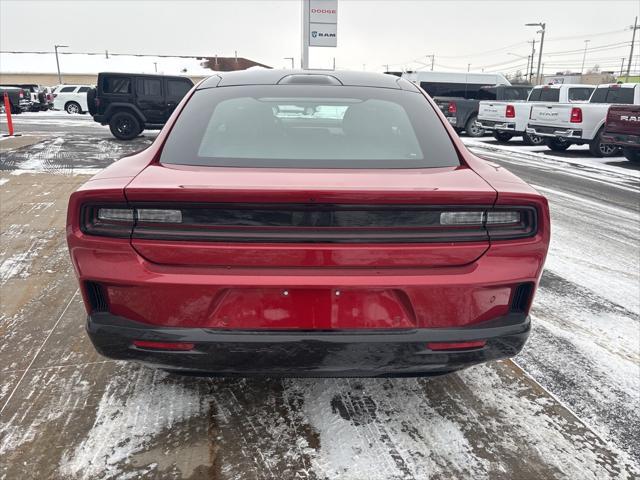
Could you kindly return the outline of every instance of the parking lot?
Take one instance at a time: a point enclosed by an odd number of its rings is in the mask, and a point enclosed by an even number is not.
[[[595,159],[576,146],[559,155],[538,147],[523,147],[517,140],[502,146],[490,137],[466,141],[477,155],[507,167],[547,196],[551,204],[553,232],[550,253],[532,314],[534,330],[523,352],[513,360],[477,366],[453,375],[426,379],[212,379],[177,376],[99,357],[84,333],[85,313],[67,252],[64,228],[68,195],[92,175],[120,157],[150,145],[153,132],[128,143],[116,140],[87,115],[25,114],[15,119],[16,128],[35,142],[13,150],[3,139],[0,166],[2,242],[0,246],[0,285],[2,289],[0,409],[0,478],[108,479],[113,478],[317,479],[330,478],[361,479],[538,478],[622,479],[640,476],[639,411],[640,369],[639,220],[640,169],[623,158]]]

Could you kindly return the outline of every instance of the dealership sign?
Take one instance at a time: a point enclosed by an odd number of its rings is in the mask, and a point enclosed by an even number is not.
[[[309,46],[322,47],[337,47],[337,0],[309,0],[308,6],[309,10],[308,20],[309,18]]]

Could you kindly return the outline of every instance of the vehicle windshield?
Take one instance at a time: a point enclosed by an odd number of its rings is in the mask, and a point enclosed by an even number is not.
[[[161,163],[214,166],[302,168],[417,168],[457,166],[459,161],[451,140],[434,110],[425,98],[417,93],[391,89],[332,86],[253,86],[221,87],[196,91],[180,115],[166,142],[160,159]]]

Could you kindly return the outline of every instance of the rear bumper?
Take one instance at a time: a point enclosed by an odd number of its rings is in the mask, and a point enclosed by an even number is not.
[[[222,376],[305,376],[334,377],[423,376],[449,372],[484,362],[514,356],[522,349],[530,330],[530,319],[525,313],[514,313],[469,327],[449,328],[379,330],[299,331],[250,331],[189,328],[158,327],[137,322],[107,313],[94,313],[88,317],[87,332],[97,350],[107,358],[136,361],[166,369]],[[162,351],[137,348],[133,344],[134,340],[195,343],[194,349],[189,351]],[[468,350],[429,350],[427,342],[456,342],[482,340],[487,342],[483,347]]]
[[[532,125],[528,125],[526,129],[526,133],[539,136],[548,137],[561,137],[569,139],[582,140],[583,130],[578,129],[550,126]]]
[[[513,133],[524,133],[516,131],[516,124],[513,122],[509,122],[486,120],[478,120],[477,123],[480,127],[486,130],[490,130],[505,131]]]
[[[623,146],[630,147],[640,147],[640,135],[613,133],[605,131],[602,136],[602,141],[605,143]]]

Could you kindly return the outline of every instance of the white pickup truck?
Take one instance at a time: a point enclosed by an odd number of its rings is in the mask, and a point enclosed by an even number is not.
[[[563,103],[586,102],[596,87],[592,85],[574,84],[556,84],[554,85],[534,86],[525,102],[507,101],[480,101],[477,123],[482,129],[493,132],[493,136],[500,142],[506,142],[516,136],[522,136],[525,144],[530,145],[539,145],[544,143],[544,138],[526,132],[527,123],[529,119],[533,102],[556,103]]]
[[[526,130],[528,134],[544,136],[549,149],[557,151],[566,150],[571,144],[589,144],[589,149],[591,154],[598,157],[607,157],[619,155],[620,147],[602,142],[601,136],[603,132],[608,110],[611,104],[640,104],[640,84],[626,83],[624,84],[605,84],[597,86],[587,103],[577,105],[573,104],[537,104],[532,106],[530,116]]]

